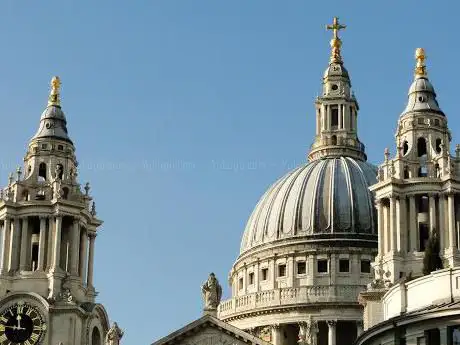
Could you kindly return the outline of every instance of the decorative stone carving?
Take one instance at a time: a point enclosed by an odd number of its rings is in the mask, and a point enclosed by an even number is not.
[[[204,311],[217,311],[217,307],[220,302],[222,293],[222,289],[217,279],[214,274],[215,273],[210,273],[207,281],[203,284],[201,288],[202,294],[203,299],[205,304]]]
[[[299,323],[299,327],[298,344],[303,345],[316,345],[317,343],[317,334],[319,330],[318,326],[316,321],[312,321],[311,316],[308,321],[301,322]]]
[[[116,322],[114,322],[112,326],[107,333],[105,340],[106,345],[119,345],[122,338],[124,334],[124,331],[120,328]]]
[[[269,342],[271,342],[272,338],[271,330],[270,326],[260,327],[258,334],[258,337],[263,340]]]
[[[57,300],[58,301],[62,301],[68,303],[75,303],[74,298],[71,293],[70,286],[69,277],[69,273],[68,275],[67,272],[65,277],[62,281],[61,290],[58,295]]]

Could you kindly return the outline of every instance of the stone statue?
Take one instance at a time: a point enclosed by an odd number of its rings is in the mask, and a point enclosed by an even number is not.
[[[205,305],[204,310],[207,311],[215,311],[220,302],[222,293],[222,289],[217,279],[213,273],[211,273],[207,281],[203,284],[201,288],[203,300]]]
[[[120,341],[123,336],[124,332],[123,330],[119,328],[118,324],[115,321],[112,326],[107,333],[105,340],[105,344],[108,345],[119,345]]]

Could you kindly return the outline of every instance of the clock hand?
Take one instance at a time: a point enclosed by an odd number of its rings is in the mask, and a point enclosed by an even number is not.
[[[21,328],[20,324],[21,316],[18,314],[16,318],[17,320],[18,325],[17,326],[18,329],[22,329]]]

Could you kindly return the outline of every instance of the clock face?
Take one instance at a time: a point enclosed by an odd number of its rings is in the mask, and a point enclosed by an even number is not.
[[[38,344],[46,330],[46,325],[38,309],[31,305],[23,302],[18,302],[0,313],[0,345],[29,345]]]

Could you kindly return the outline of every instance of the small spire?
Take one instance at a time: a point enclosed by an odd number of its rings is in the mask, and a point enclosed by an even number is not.
[[[58,76],[54,76],[51,81],[50,86],[51,84],[51,89],[48,102],[48,106],[60,106],[60,88],[61,82],[59,77]]]
[[[415,73],[415,77],[423,77],[427,76],[425,61],[426,57],[425,52],[423,48],[417,48],[415,53],[416,63]]]
[[[330,63],[337,63],[341,64],[343,62],[342,60],[340,48],[341,48],[342,43],[339,37],[338,36],[339,31],[346,28],[346,25],[343,25],[339,23],[339,18],[334,16],[333,20],[333,24],[331,25],[326,25],[326,29],[328,30],[332,30],[333,32],[333,37],[330,42],[331,48],[331,52]]]

